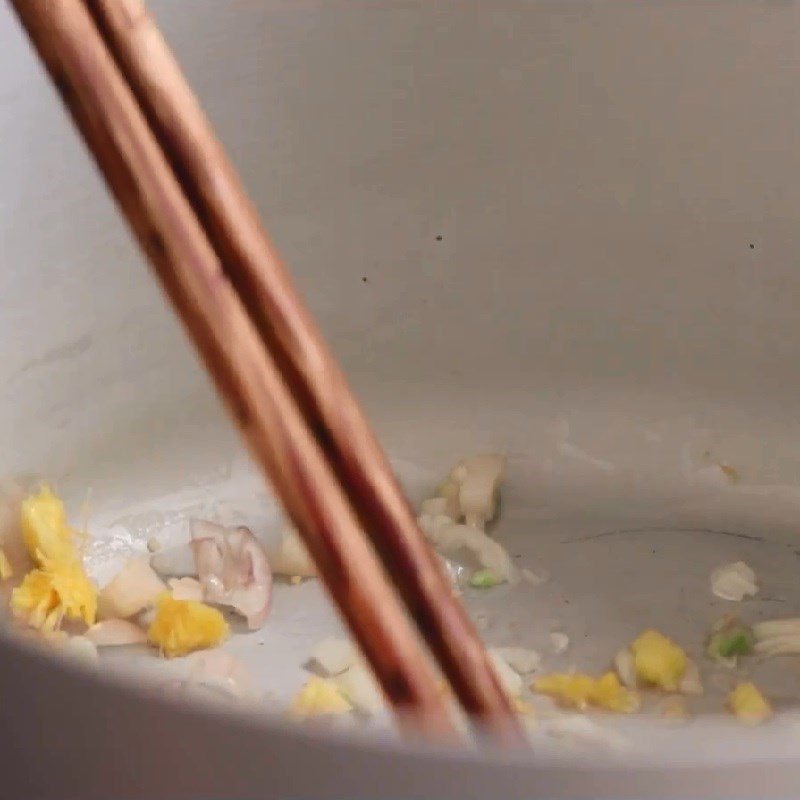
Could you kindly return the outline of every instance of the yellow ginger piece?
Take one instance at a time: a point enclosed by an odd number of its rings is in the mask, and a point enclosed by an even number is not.
[[[630,646],[634,661],[634,667],[637,679],[644,684],[657,687],[670,692],[677,690],[686,669],[688,661],[685,653],[679,646],[657,631],[651,629],[643,632]]]
[[[44,486],[22,501],[20,511],[20,527],[24,545],[37,565],[12,592],[10,604],[13,613],[40,631],[51,631],[58,627],[64,618],[83,622],[88,626],[95,622],[97,603],[97,590],[85,574],[74,541],[74,533],[68,525],[62,502],[48,487]],[[0,564],[0,577],[9,577],[10,564]]]
[[[352,706],[334,682],[315,676],[311,676],[293,699],[289,711],[291,716],[300,719],[329,715],[345,714],[352,711]]]
[[[11,609],[17,616],[26,620],[31,626],[40,630],[51,631],[58,627],[64,617],[91,625],[95,623],[97,604],[97,591],[85,574],[80,563],[75,561],[61,562],[54,559],[44,558],[41,567],[30,571],[19,586],[12,590]]]
[[[637,692],[622,686],[616,674],[612,672],[608,672],[597,678],[579,673],[572,674],[556,673],[542,676],[535,680],[532,687],[537,692],[553,696],[564,704],[584,711],[589,705],[621,713],[630,713],[640,708],[640,698]]]
[[[47,486],[42,486],[37,493],[30,495],[23,500],[21,506],[21,531],[24,543],[30,555],[38,565],[46,558],[64,562],[78,560],[78,554],[74,542],[74,533],[67,523],[63,503]]]
[[[744,722],[750,724],[757,724],[764,721],[772,715],[772,709],[769,703],[758,689],[751,681],[738,684],[728,696],[728,705],[735,715]]]

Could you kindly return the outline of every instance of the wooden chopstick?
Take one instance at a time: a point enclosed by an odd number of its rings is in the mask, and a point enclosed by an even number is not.
[[[351,504],[374,535],[373,540],[419,624],[467,710],[477,715],[500,740],[519,744],[522,740],[517,721],[459,604],[454,600],[372,435],[316,329],[292,289],[232,171],[157,29],[136,0],[87,0],[106,41],[93,29],[81,0],[12,0],[129,220],[178,309],[247,442],[304,537],[326,583],[393,703],[418,710],[416,719],[429,731],[450,731],[440,698],[408,625],[397,625],[402,613],[363,539],[324,455],[334,464]],[[240,296],[233,295],[210,245],[222,256],[223,269]],[[157,144],[162,146],[181,182],[170,173]],[[260,352],[252,321],[268,346]],[[188,198],[211,241],[185,205]],[[136,108],[131,87],[143,108]],[[252,317],[247,321],[241,299]]]
[[[261,466],[305,540],[326,585],[373,668],[388,698],[398,707],[415,713],[400,718],[430,734],[451,737],[455,735],[437,682],[418,637],[362,531],[331,470],[232,287],[137,104],[81,0],[12,0],[16,11],[98,163],[107,182],[178,311],[257,463]]]
[[[387,461],[314,322],[297,295],[235,173],[163,37],[140,0],[85,0],[170,162],[207,233],[227,275],[280,368],[321,448],[334,466],[347,497],[465,709],[505,741],[521,741],[520,727],[489,663],[484,648],[419,528]]]

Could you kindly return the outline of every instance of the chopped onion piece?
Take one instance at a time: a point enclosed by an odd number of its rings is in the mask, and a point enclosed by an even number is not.
[[[790,635],[773,637],[757,641],[754,648],[755,652],[761,655],[771,656],[800,654],[800,634],[794,634]]]
[[[633,689],[637,688],[637,680],[633,655],[628,647],[619,650],[614,659],[614,667],[623,685],[628,688]]]
[[[435,515],[421,514],[417,519],[418,526],[428,538],[432,538],[443,528],[454,524],[454,520],[449,516],[442,514]]]
[[[177,600],[190,600],[198,602],[202,602],[204,598],[203,588],[199,581],[191,577],[184,577],[182,578],[170,578],[167,582],[172,594],[173,598]]]
[[[499,647],[492,650],[501,658],[516,672],[521,675],[525,675],[533,672],[539,669],[541,665],[541,655],[534,649],[518,647]]]
[[[440,484],[437,490],[437,495],[446,500],[445,513],[456,521],[461,518],[459,502],[459,492],[460,482],[452,478],[448,478]]]
[[[113,646],[122,646],[147,643],[147,636],[145,630],[131,621],[122,619],[108,619],[99,622],[89,628],[85,636],[98,647]]]
[[[448,511],[449,506],[447,497],[433,497],[423,501],[420,507],[420,514],[425,514],[434,517],[438,515],[442,515],[449,516]]]
[[[523,568],[521,571],[521,578],[532,585],[540,585],[547,582],[550,577],[548,571],[542,570],[534,571],[528,568]]]
[[[491,570],[499,579],[514,583],[519,580],[519,573],[512,563],[509,555],[501,545],[476,528],[460,524],[451,524],[436,531],[430,538],[434,546],[447,556],[456,556],[461,551],[467,551],[475,558],[481,567]]]
[[[501,686],[509,697],[513,697],[517,696],[522,692],[523,686],[523,681],[520,675],[509,665],[505,659],[497,649],[491,648],[488,651],[489,659]]]
[[[557,654],[561,654],[565,653],[569,646],[570,640],[566,634],[562,632],[552,632],[550,635],[550,640],[553,651]]]
[[[498,504],[500,484],[504,473],[506,460],[504,456],[492,454],[473,457],[460,462],[466,471],[459,488],[459,508],[467,524],[482,528],[494,518]]]
[[[192,543],[199,579],[203,589],[203,598],[206,602],[228,606],[246,618],[249,629],[254,630],[262,627],[268,615],[272,584],[272,575],[264,549],[249,529],[243,526],[229,528],[203,520],[192,520],[190,524]]]
[[[744,561],[734,562],[717,567],[711,574],[710,579],[712,593],[716,596],[729,601],[741,601],[747,596],[754,596],[758,590],[755,573]]]
[[[468,583],[471,572],[467,567],[457,561],[448,558],[437,552],[436,554],[447,576],[449,577],[451,585],[456,593],[460,593],[461,587]]]
[[[252,677],[243,662],[223,650],[213,650],[199,654],[193,658],[192,665],[186,683],[187,688],[198,686],[214,689],[237,698],[255,698],[257,694]]]
[[[103,619],[123,619],[133,616],[152,604],[157,596],[165,591],[165,586],[148,563],[146,558],[135,557],[128,560],[122,570],[98,593],[98,618]]]
[[[438,497],[433,501],[426,501],[421,509],[422,515],[434,516],[438,514],[445,514],[455,521],[465,521],[468,525],[483,529],[486,523],[494,518],[498,505],[499,489],[504,473],[506,461],[505,456],[498,454],[481,454],[464,459],[451,470],[448,476],[439,486],[437,490]]]
[[[293,530],[289,530],[284,533],[278,551],[271,557],[271,563],[273,570],[276,574],[287,576],[313,577],[317,576],[317,570],[309,553],[298,533]]]
[[[79,635],[69,637],[61,646],[59,649],[64,654],[84,662],[93,663],[98,660],[98,655],[97,648],[91,640],[85,636]]]
[[[630,740],[615,730],[601,726],[584,714],[571,714],[560,714],[544,721],[542,726],[543,732],[552,737],[564,740],[574,745],[602,746],[615,751],[627,749],[630,745]]]
[[[761,640],[770,638],[795,635],[800,636],[800,618],[788,618],[786,619],[771,620],[757,623],[753,625],[753,631],[757,640]]]

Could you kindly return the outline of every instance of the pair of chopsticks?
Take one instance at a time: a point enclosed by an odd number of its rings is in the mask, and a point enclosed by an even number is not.
[[[295,292],[233,170],[163,38],[139,0],[10,0],[99,166],[111,190],[176,309],[249,448],[308,547],[325,584],[374,671],[386,695],[407,723],[431,735],[456,736],[438,681],[422,647],[420,632],[465,710],[496,739],[506,744],[523,744],[521,729],[477,636],[421,532],[387,462],[314,323]]]

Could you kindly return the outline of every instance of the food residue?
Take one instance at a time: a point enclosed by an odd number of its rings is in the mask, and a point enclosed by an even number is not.
[[[184,655],[192,651],[216,646],[227,637],[229,628],[220,611],[205,604],[189,600],[176,600],[170,594],[165,592],[157,599],[155,617],[147,632],[148,641],[159,649],[162,654],[168,658]]]
[[[0,580],[19,579],[11,583],[10,606],[16,618],[28,624],[26,632],[84,660],[97,660],[97,648],[149,643],[167,659],[219,646],[230,634],[220,606],[244,616],[250,629],[260,628],[269,614],[273,571],[296,585],[317,572],[297,531],[285,529],[275,552],[268,552],[248,528],[195,519],[189,522],[189,541],[165,549],[155,536],[145,542],[149,554],[132,556],[99,592],[83,569],[80,535],[68,525],[63,503],[49,487],[43,486],[19,501],[17,542],[24,558],[17,560],[8,539],[0,541]],[[528,688],[580,713],[593,709],[626,714],[640,710],[647,689],[671,693],[654,706],[663,717],[687,719],[686,695],[703,692],[698,666],[679,645],[655,629],[647,629],[613,657],[613,670],[596,675],[574,671],[551,672],[532,679],[544,660],[537,650],[513,646],[488,648],[488,655],[499,682],[518,714],[534,717]],[[546,578],[514,563],[505,548],[493,538],[492,524],[497,518],[506,457],[489,453],[459,460],[432,495],[422,502],[418,522],[452,578],[455,592],[468,586],[486,591],[504,583],[542,583]],[[309,655],[312,673],[292,701],[289,714],[298,719],[351,713],[377,715],[388,707],[382,690],[354,643],[342,637],[321,640]],[[710,628],[704,653],[718,665],[734,667],[739,656],[800,653],[800,618],[762,622],[751,626],[727,615]],[[196,684],[252,700],[256,695],[243,666],[224,650],[195,655],[186,685]],[[737,602],[758,592],[755,573],[744,561],[720,565],[709,578],[715,596]],[[773,711],[756,685],[741,681],[727,696],[728,707],[740,719],[749,723],[763,722]],[[551,655],[564,654],[571,641],[552,621],[535,636],[549,637]],[[738,476],[723,464],[718,469],[731,483]],[[447,683],[438,672],[443,694],[452,694]],[[737,676],[731,671],[727,691]],[[471,601],[478,592],[466,592]]]
[[[0,580],[6,580],[13,577],[13,568],[4,550],[0,547]]]
[[[352,706],[343,695],[338,687],[333,681],[315,676],[310,676],[292,701],[289,712],[294,718],[303,719],[331,715],[347,714],[352,711]]]
[[[709,658],[727,665],[735,666],[738,656],[749,655],[754,652],[755,636],[752,628],[742,623],[735,616],[725,616],[712,626],[706,648],[706,653]]]
[[[630,644],[630,650],[633,657],[636,677],[643,684],[657,687],[670,692],[678,690],[681,679],[686,669],[688,660],[684,651],[670,639],[652,628],[644,632]]]
[[[689,711],[687,706],[687,702],[685,697],[681,695],[674,695],[666,698],[659,704],[659,710],[662,716],[669,719],[678,720],[685,720],[689,718]]]
[[[165,585],[151,567],[146,558],[136,556],[127,560],[121,570],[100,590],[98,598],[98,610],[100,618],[109,619],[127,619],[153,605],[155,599],[165,591]]]
[[[758,688],[753,683],[745,682],[737,685],[728,697],[728,705],[737,718],[748,724],[757,724],[762,722],[772,715],[772,708]]]
[[[639,709],[641,702],[639,694],[635,691],[624,687],[615,673],[607,672],[598,678],[579,673],[555,673],[543,676],[535,680],[532,687],[536,692],[551,695],[565,705],[570,706],[582,711],[592,706],[620,713],[631,713]]]
[[[800,654],[800,618],[787,618],[789,619],[770,620],[758,623],[753,626],[753,632],[756,640],[754,648],[755,652],[762,655],[769,656]]]
[[[710,577],[711,590],[714,595],[724,600],[740,602],[746,597],[755,595],[759,591],[755,573],[751,567],[742,561],[738,561],[720,566],[713,570]]]
[[[97,594],[94,585],[90,582],[78,561],[63,561],[42,557],[40,561],[41,566],[30,571],[23,579],[20,585],[12,590],[11,607],[16,616],[24,620],[33,628],[52,631],[60,626],[64,618],[83,622],[87,625],[94,624],[97,607]]]
[[[94,624],[97,607],[97,590],[86,575],[81,562],[81,557],[75,542],[75,532],[68,526],[63,505],[48,487],[42,486],[38,492],[25,498],[20,505],[20,529],[25,546],[37,566],[25,575],[20,585],[11,591],[11,608],[15,615],[36,629],[52,631],[60,626],[64,618],[83,622],[87,625]]]

